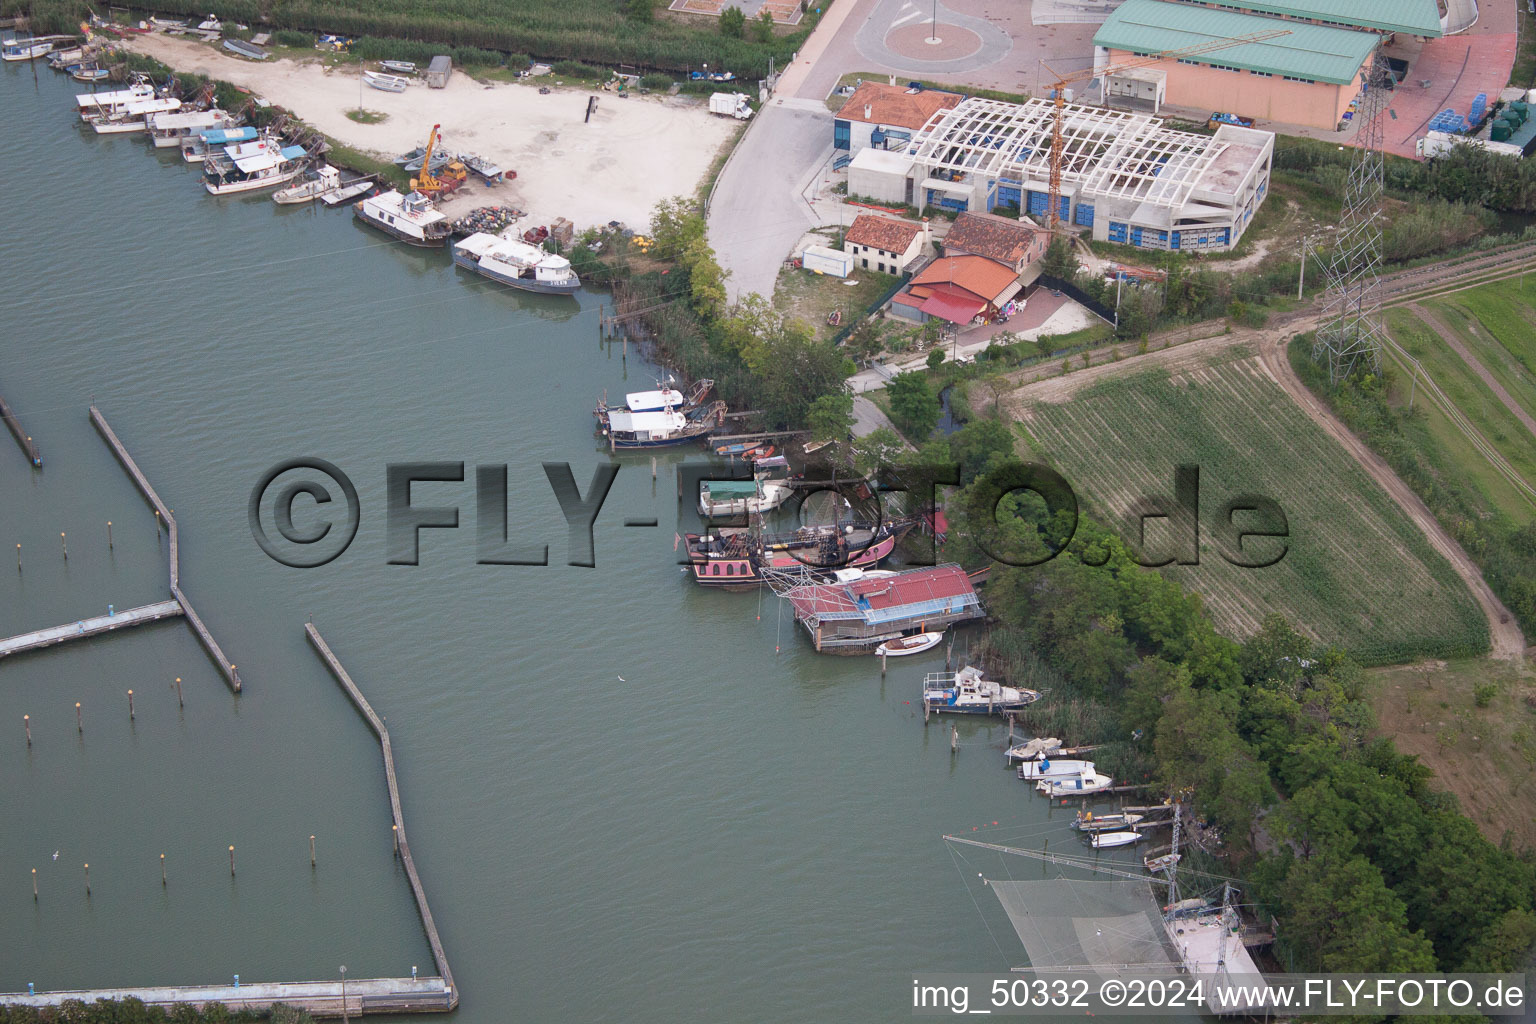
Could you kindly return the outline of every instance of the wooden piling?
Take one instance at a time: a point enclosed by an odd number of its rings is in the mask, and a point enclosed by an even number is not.
[[[884,679],[886,675],[887,667],[887,652],[881,652],[881,678]]]
[[[36,902],[38,898],[37,871],[35,867],[31,869],[34,900]]]
[[[112,533],[112,523],[109,519],[106,524],[107,528],[107,537],[109,545],[109,551],[114,549]]]
[[[235,847],[231,844],[228,848],[229,856],[231,878],[235,876],[235,859],[234,855],[235,851]]]
[[[133,690],[129,689],[127,692],[129,712],[131,722],[135,717],[133,694]]]
[[[60,535],[61,539],[61,549],[63,554],[63,558],[67,561],[67,551],[66,534],[62,531]]]
[[[175,677],[175,686],[178,698],[178,707],[180,708],[184,707],[181,681],[181,677]]]
[[[86,890],[88,897],[91,893],[91,886],[89,872],[89,863],[84,863],[84,869],[86,888]]]
[[[75,706],[77,714],[77,732],[83,734],[83,725],[82,706],[80,702],[76,702]]]
[[[399,856],[399,825],[392,825],[392,842],[393,854],[397,859]]]
[[[957,752],[958,748],[958,727],[952,724],[951,743],[951,750],[952,754]]]
[[[29,749],[32,744],[32,740],[30,732],[30,715],[24,715],[24,724],[26,735],[26,742]]]
[[[316,839],[315,835],[309,835],[309,848],[312,868],[316,867],[316,856],[315,843]]]
[[[16,544],[17,564],[18,573],[22,572],[21,543]]]
[[[162,886],[165,887],[167,883],[166,866],[164,852],[160,856],[160,862],[162,870]]]

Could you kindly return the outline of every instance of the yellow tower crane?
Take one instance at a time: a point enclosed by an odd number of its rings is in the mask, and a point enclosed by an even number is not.
[[[1054,105],[1049,170],[1049,190],[1046,226],[1053,236],[1060,228],[1059,210],[1061,191],[1062,159],[1064,146],[1062,128],[1065,103],[1064,88],[1073,82],[1090,80],[1102,76],[1107,77],[1129,70],[1153,66],[1162,62],[1215,51],[1238,45],[1259,42],[1292,34],[1288,29],[1276,29],[1235,37],[1227,37],[1173,50],[1169,50],[1099,68],[1089,68],[1059,76],[1049,65],[1043,65],[1056,79],[1053,89]]]

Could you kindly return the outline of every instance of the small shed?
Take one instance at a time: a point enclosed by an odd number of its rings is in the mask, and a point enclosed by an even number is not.
[[[446,55],[437,55],[432,58],[425,74],[426,84],[431,88],[445,88],[452,72],[451,58]]]

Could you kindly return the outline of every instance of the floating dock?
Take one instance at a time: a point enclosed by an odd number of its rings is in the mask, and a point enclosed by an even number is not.
[[[179,542],[177,524],[169,509],[160,498],[98,409],[93,404],[89,410],[91,421],[135,483],[144,497],[155,510],[165,525],[169,536],[169,577],[170,591],[197,636],[232,692],[239,693],[242,687],[241,680],[234,664],[230,663],[206,626],[193,608],[179,584]]]
[[[79,620],[73,623],[46,628],[0,640],[0,657],[32,650],[41,649],[72,640],[99,635],[121,629],[183,615],[183,606],[174,599],[110,614]]]
[[[42,462],[40,451],[30,435],[26,433],[14,412],[4,398],[0,396],[0,415],[34,468],[41,468]]]

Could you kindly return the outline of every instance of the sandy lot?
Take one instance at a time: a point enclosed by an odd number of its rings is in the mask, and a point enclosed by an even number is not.
[[[200,43],[155,34],[131,39],[129,45],[179,70],[199,72],[245,87],[345,144],[390,158],[422,145],[433,123],[439,123],[450,150],[480,154],[518,172],[517,180],[492,189],[471,184],[442,208],[452,215],[480,205],[512,205],[529,213],[523,224],[541,224],[564,215],[580,229],[617,220],[637,230],[644,229],[658,200],[694,191],[737,122],[709,114],[698,100],[636,96],[626,99],[596,90],[556,88],[542,96],[535,87],[519,84],[482,85],[457,72],[441,91],[416,83],[399,95],[362,87],[364,108],[389,114],[381,124],[362,125],[344,115],[358,106],[360,86],[356,68],[328,71],[319,62],[282,60],[260,64],[236,58]],[[583,123],[589,95],[601,97],[589,123]]]

